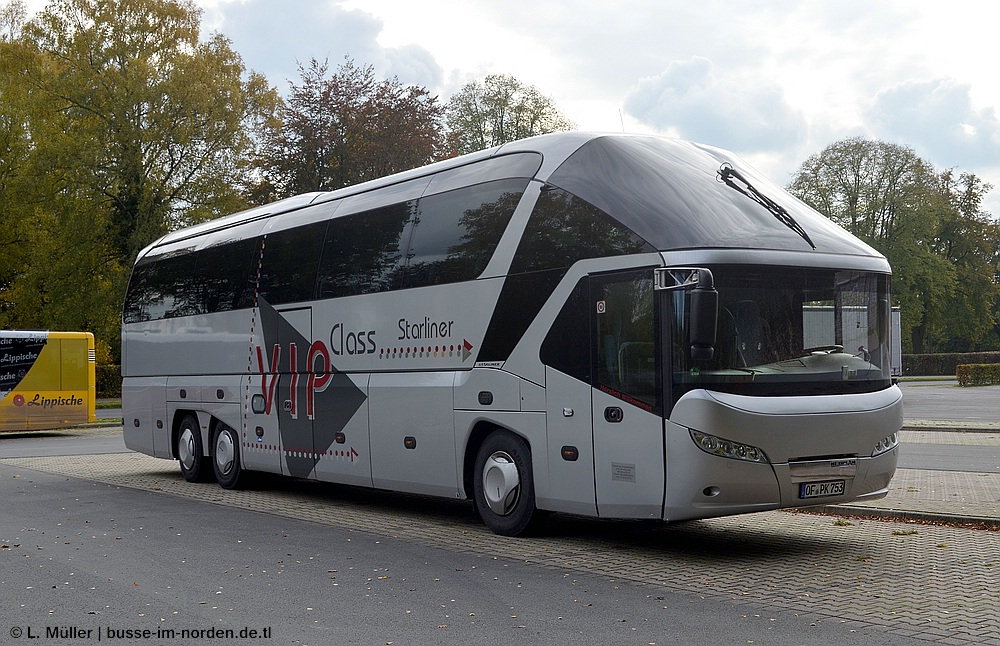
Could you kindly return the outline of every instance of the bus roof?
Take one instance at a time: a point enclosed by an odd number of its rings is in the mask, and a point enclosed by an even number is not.
[[[732,153],[713,147],[659,136],[565,132],[537,136],[329,192],[306,193],[167,234],[141,252],[140,257],[156,247],[322,203],[374,191],[502,155],[521,152],[540,153],[543,161],[533,179],[569,192],[605,211],[661,251],[706,248],[743,248],[800,251],[881,257],[882,255],[749,167]],[[741,182],[725,181],[727,168],[735,171]]]

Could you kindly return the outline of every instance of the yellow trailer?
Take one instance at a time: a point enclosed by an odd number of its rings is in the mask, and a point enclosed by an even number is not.
[[[95,421],[96,380],[94,335],[87,332],[22,331],[0,331],[0,431],[30,431],[56,428]]]

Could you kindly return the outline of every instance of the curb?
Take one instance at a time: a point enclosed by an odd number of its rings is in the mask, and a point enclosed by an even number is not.
[[[804,512],[825,515],[830,515],[893,520],[905,522],[925,522],[937,524],[962,525],[973,525],[1000,529],[1000,518],[945,514],[918,511],[856,506],[849,503],[845,503],[837,505],[824,505],[801,508]]]
[[[980,422],[972,422],[968,423],[951,421],[906,420],[900,430],[903,431],[934,431],[968,433],[1000,433],[1000,423]]]

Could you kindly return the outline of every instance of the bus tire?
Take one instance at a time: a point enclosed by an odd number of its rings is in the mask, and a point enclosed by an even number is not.
[[[533,530],[539,515],[536,510],[530,449],[524,439],[510,431],[496,430],[487,437],[478,451],[473,474],[474,486],[474,500],[477,513],[486,525],[495,533],[506,536],[522,536]]]
[[[212,463],[217,482],[225,489],[237,489],[243,470],[241,464],[240,447],[238,435],[235,430],[224,424],[219,424],[215,432],[212,448]]]
[[[189,482],[203,482],[208,480],[212,472],[204,453],[201,432],[197,419],[192,415],[186,415],[182,418],[178,431],[176,453],[182,475]]]

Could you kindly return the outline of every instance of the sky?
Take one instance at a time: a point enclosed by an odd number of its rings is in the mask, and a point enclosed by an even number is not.
[[[837,140],[858,136],[904,145],[938,168],[972,173],[994,186],[984,208],[1000,217],[1000,76],[989,52],[995,49],[1000,3],[982,0],[502,0],[194,0],[203,10],[203,35],[218,31],[228,37],[248,67],[265,75],[283,94],[309,59],[328,60],[332,69],[349,56],[357,65],[373,65],[378,75],[427,88],[443,103],[464,84],[495,73],[510,74],[552,98],[559,109],[582,130],[653,133],[693,140],[731,150],[780,184],[787,184],[803,162]],[[31,0],[29,7],[44,6],[44,0]]]

